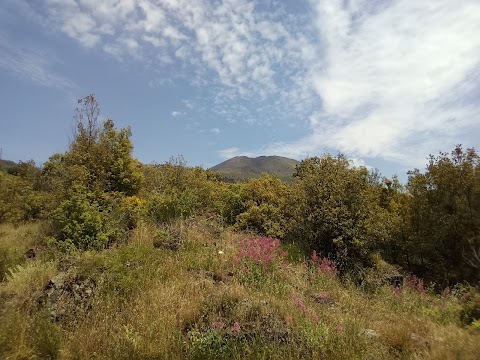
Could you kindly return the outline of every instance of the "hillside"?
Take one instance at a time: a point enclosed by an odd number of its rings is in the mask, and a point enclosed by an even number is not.
[[[252,158],[244,156],[238,156],[219,164],[211,168],[211,170],[221,173],[225,180],[231,182],[236,182],[260,177],[262,173],[267,173],[275,175],[285,181],[291,181],[296,165],[300,163],[296,160],[284,157],[276,156],[261,156],[256,158]]]
[[[213,220],[196,219],[188,221],[179,221],[163,227],[162,237],[155,226],[142,223],[133,231],[127,243],[100,251],[77,252],[65,257],[37,241],[42,238],[42,224],[0,225],[0,253],[12,260],[4,280],[0,285],[0,359],[9,359],[272,359],[478,359],[479,325],[463,326],[458,322],[464,313],[466,293],[459,288],[439,296],[425,290],[422,281],[412,277],[402,286],[394,288],[382,281],[389,272],[381,262],[373,269],[361,288],[340,279],[333,262],[314,256],[307,262],[293,245],[281,245],[278,241],[231,232]]]
[[[12,171],[16,169],[18,165],[18,164],[12,161],[8,160],[4,160],[0,159],[0,169],[3,169],[7,171]]]

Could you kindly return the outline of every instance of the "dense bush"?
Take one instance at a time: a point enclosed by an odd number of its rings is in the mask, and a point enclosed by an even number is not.
[[[292,185],[287,212],[290,219],[289,226],[289,238],[301,242],[307,251],[316,250],[321,256],[334,260],[342,273],[356,271],[371,264],[371,255],[384,236],[388,236],[388,229],[383,219],[384,210],[380,206],[374,185],[375,178],[364,168],[352,168],[344,156],[340,155],[335,158],[330,156],[310,158],[303,161],[298,167],[295,175],[296,179]]]
[[[78,250],[96,249],[100,249],[104,248],[123,233],[124,229],[124,224],[121,218],[116,218],[113,206],[106,201],[100,202],[95,198],[94,194],[90,192],[80,185],[76,185],[69,191],[66,199],[61,202],[54,215],[54,225],[57,232],[56,237],[60,248],[67,250],[80,249]]]
[[[243,209],[235,218],[235,225],[236,229],[253,231],[266,236],[270,236],[278,238],[283,238],[285,234],[286,221],[285,216],[285,205],[287,185],[278,178],[270,175],[265,174],[259,179],[255,179],[251,180],[244,186],[242,195],[242,204],[240,207],[236,201],[238,197],[232,196],[228,198],[232,215],[239,209]],[[227,212],[227,216],[230,216]]]
[[[463,280],[474,281],[480,280],[479,274],[480,264],[480,243],[479,239],[480,227],[480,159],[474,149],[463,150],[459,145],[451,154],[443,153],[436,157],[431,156],[425,174],[417,170],[410,173],[408,189],[412,197],[409,221],[412,241],[416,245],[410,249],[409,258],[409,265],[414,272],[425,274],[430,279],[436,282],[445,284],[459,282]]]
[[[177,220],[202,216],[215,219],[235,229],[290,242],[297,249],[302,249],[304,258],[314,250],[323,258],[334,261],[340,274],[354,273],[358,280],[376,266],[375,258],[436,283],[438,289],[465,280],[473,283],[479,280],[480,252],[480,158],[474,149],[463,150],[459,145],[451,154],[445,153],[431,157],[425,172],[411,171],[407,186],[402,186],[396,177],[388,179],[363,167],[356,168],[342,155],[307,158],[297,166],[294,183],[286,184],[276,177],[264,174],[261,178],[238,184],[227,184],[221,181],[219,174],[199,167],[188,167],[181,155],[160,165],[144,165],[132,157],[131,129],[117,129],[112,119],[99,124],[100,107],[93,94],[79,100],[75,115],[75,130],[67,152],[53,155],[40,170],[32,161],[17,164],[6,171],[0,169],[0,222],[18,223],[40,219],[52,219],[55,239],[62,248],[97,249],[107,246],[143,220],[159,227]]]

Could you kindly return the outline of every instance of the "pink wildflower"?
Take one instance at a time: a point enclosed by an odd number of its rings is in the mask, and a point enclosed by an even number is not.
[[[211,328],[217,330],[222,330],[225,326],[225,324],[221,321],[216,321],[211,324]]]
[[[307,309],[305,304],[303,302],[301,298],[297,293],[293,292],[292,293],[293,300],[295,304],[299,309],[301,312],[305,314]]]
[[[337,271],[335,262],[325,257],[321,258],[318,256],[315,250],[313,250],[310,261],[313,266],[317,269],[318,274],[326,274],[330,276],[335,276]]]
[[[339,333],[343,333],[345,330],[345,329],[344,325],[340,324],[338,324],[335,329],[337,329],[335,330]]]
[[[412,275],[407,281],[407,282],[406,286],[411,289],[411,290],[416,291],[422,295],[426,293],[423,279],[420,279],[418,278],[414,275]]]
[[[402,295],[403,289],[402,287],[393,287],[392,285],[392,291],[395,296],[398,297]]]
[[[239,323],[240,322],[235,322],[231,328],[231,332],[234,334],[236,334],[240,333],[241,329],[241,327]]]
[[[263,270],[276,261],[284,259],[287,255],[287,252],[282,251],[280,241],[277,239],[273,239],[269,237],[250,237],[240,241],[240,248],[237,257],[237,261],[247,260],[259,265],[261,265]]]
[[[424,282],[421,278],[418,282],[417,286],[417,290],[420,294],[424,295],[426,293],[425,290]]]

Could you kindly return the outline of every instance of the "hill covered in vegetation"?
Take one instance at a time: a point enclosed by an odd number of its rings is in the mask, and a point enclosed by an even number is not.
[[[299,162],[293,159],[277,156],[261,156],[256,158],[252,158],[244,156],[238,156],[225,161],[211,168],[212,171],[219,172],[222,176],[224,181],[233,182],[244,181],[255,178],[260,178],[263,173],[267,173],[278,177],[284,181],[292,181],[292,177]]]
[[[457,146],[452,152],[431,156],[425,171],[411,170],[407,184],[350,164],[343,155],[307,158],[296,166],[294,181],[287,183],[269,173],[243,183],[225,183],[218,172],[188,167],[179,158],[160,165],[145,165],[132,157],[131,129],[117,129],[112,119],[98,125],[99,107],[93,94],[79,101],[76,117],[76,132],[66,152],[54,155],[39,169],[33,162],[22,163],[14,173],[0,171],[0,358],[13,359],[79,358],[116,359],[300,359],[384,359],[411,358],[434,359],[477,359],[480,340],[480,231],[480,159],[475,150]]]
[[[4,170],[8,172],[14,172],[16,169],[18,165],[18,164],[13,161],[8,160],[0,159],[0,169]]]

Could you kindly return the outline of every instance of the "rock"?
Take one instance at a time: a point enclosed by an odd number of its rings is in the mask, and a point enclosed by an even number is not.
[[[63,287],[65,280],[66,274],[65,272],[61,272],[58,274],[53,278],[52,278],[47,286],[47,287],[51,287],[50,286],[56,289],[59,289]]]
[[[320,292],[312,295],[312,299],[316,302],[322,304],[331,306],[335,305],[336,301],[328,294],[324,292]]]
[[[36,257],[36,253],[35,249],[32,248],[30,249],[29,250],[25,252],[25,256],[29,259],[34,259]]]
[[[379,336],[379,335],[375,330],[371,329],[364,329],[363,332],[364,335],[370,338],[378,338]]]
[[[51,315],[52,321],[59,321],[65,318],[74,317],[89,310],[92,306],[96,285],[94,280],[89,278],[80,278],[72,271],[67,272],[61,272],[51,279],[44,291],[41,302],[47,307]]]

